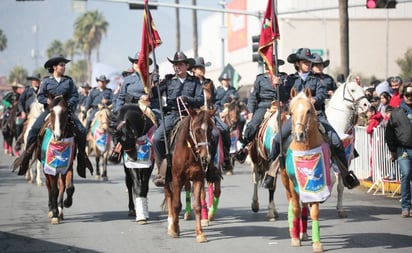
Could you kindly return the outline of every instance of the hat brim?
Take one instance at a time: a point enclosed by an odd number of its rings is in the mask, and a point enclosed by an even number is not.
[[[295,53],[290,54],[287,58],[287,61],[290,63],[294,63],[300,60],[307,60],[311,62],[313,62],[314,58],[308,56],[300,57]]]
[[[37,81],[41,81],[41,79],[37,77],[33,76],[30,76],[26,78],[28,81],[37,80]]]
[[[193,58],[189,58],[182,60],[177,60],[175,61],[167,57],[168,61],[173,64],[181,62],[183,62],[189,65],[190,67],[188,68],[192,68],[195,64],[195,60]]]
[[[128,57],[129,61],[132,63],[133,63],[139,60],[140,59],[135,59],[129,56]],[[150,57],[149,60],[149,65],[152,65],[153,61]]]
[[[96,78],[96,81],[101,81],[107,83],[111,82],[110,81],[110,79],[102,79]]]
[[[209,67],[212,65],[210,64],[212,63],[208,62],[204,64],[196,64],[192,65],[193,68],[197,67],[201,67],[206,68],[204,67]]]
[[[48,69],[49,68],[58,64],[61,62],[64,62],[65,64],[71,61],[67,59],[62,56],[57,56],[59,57],[53,57],[46,61],[45,65],[44,63],[44,68]]]

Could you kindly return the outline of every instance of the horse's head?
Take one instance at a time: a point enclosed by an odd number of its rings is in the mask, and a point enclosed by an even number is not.
[[[50,123],[49,127],[50,129],[53,133],[53,138],[56,140],[61,140],[61,138],[65,137],[65,131],[69,121],[69,111],[68,104],[66,100],[63,96],[57,96],[55,97],[50,97],[48,98],[52,101],[49,105],[50,115]]]
[[[370,103],[366,97],[364,91],[360,85],[357,82],[353,81],[354,82],[350,82],[343,84],[342,83],[343,89],[343,101],[353,108],[358,114],[361,113],[366,113],[370,107]]]
[[[296,142],[305,142],[309,136],[309,134],[314,130],[318,131],[318,123],[317,118],[316,111],[311,101],[311,91],[307,88],[302,92],[297,93],[297,91],[292,87],[291,94],[290,110],[292,129],[292,133]]]
[[[99,124],[98,128],[102,131],[105,132],[109,129],[109,125],[111,112],[110,107],[100,106],[99,104],[99,110],[96,114],[95,116],[95,120],[97,120]]]
[[[237,125],[239,123],[240,119],[240,114],[242,110],[242,104],[240,101],[233,99],[228,103],[227,102],[224,106],[226,111],[224,118],[224,121],[228,126],[231,129]]]
[[[216,111],[215,109],[211,110],[205,109],[200,109],[202,110],[190,111],[190,115],[191,119],[189,127],[189,138],[195,152],[197,157],[199,158],[203,168],[207,168],[211,161],[211,150],[210,152],[212,136],[212,131],[214,127],[213,117]]]
[[[213,105],[212,96],[213,98],[213,87],[214,89],[213,81],[210,80],[210,81],[203,85],[202,87],[204,95],[205,102],[204,107],[211,108]]]

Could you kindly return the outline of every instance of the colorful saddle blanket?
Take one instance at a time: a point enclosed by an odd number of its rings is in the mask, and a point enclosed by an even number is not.
[[[331,193],[332,182],[331,179],[330,149],[328,144],[325,143],[320,146],[311,150],[303,151],[296,151],[288,149],[286,157],[286,166],[287,172],[294,184],[295,190],[300,196],[300,200],[305,203],[312,202],[322,202],[328,199]]]
[[[96,120],[93,125],[91,129],[92,136],[95,141],[95,144],[97,148],[102,153],[104,153],[109,147],[110,142],[111,144],[111,135],[107,132],[109,131],[103,131],[97,127],[99,127],[99,122],[100,121]]]
[[[123,157],[124,165],[128,168],[148,168],[152,166],[153,166],[154,161],[154,157],[152,145],[152,139],[154,131],[156,128],[154,125],[148,132],[147,134],[140,137],[136,140],[137,159],[133,160],[126,152],[123,152]]]

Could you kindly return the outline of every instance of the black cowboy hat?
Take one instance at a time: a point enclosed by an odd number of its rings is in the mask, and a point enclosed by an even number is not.
[[[44,68],[47,69],[48,69],[60,63],[61,62],[67,63],[71,61],[71,60],[66,59],[63,55],[58,55],[60,56],[55,56],[47,60],[45,64],[44,63]]]
[[[277,66],[281,66],[285,64],[284,60],[280,59],[277,59]],[[262,60],[264,59],[259,55],[258,59],[258,63],[266,63]],[[275,59],[276,59],[274,55],[273,57],[273,63],[275,63]]]
[[[34,80],[41,81],[41,74],[39,73],[37,73],[32,76],[28,76],[27,79],[29,81]]]
[[[86,82],[87,83],[83,83],[80,87],[86,89],[91,89],[92,87]]]
[[[206,62],[206,64],[203,57],[195,57],[194,60],[194,64],[192,66],[193,68],[198,67],[207,67],[211,66],[211,63],[210,62]]]
[[[402,96],[412,94],[412,83],[406,83],[404,87],[401,88],[401,92],[400,92]]]
[[[193,58],[187,58],[187,56],[182,52],[179,51],[175,53],[173,60],[169,58],[167,58],[169,61],[170,62],[173,64],[180,62],[183,62],[192,66],[194,65],[195,61]]]
[[[327,60],[323,61],[322,57],[318,54],[317,53],[313,53],[312,55],[314,58],[312,62],[315,64],[322,64],[324,68],[328,67],[330,63],[330,60]]]
[[[107,84],[108,83],[110,82],[110,79],[107,79],[105,75],[101,75],[95,79],[97,80],[95,81],[101,81]]]
[[[290,54],[287,58],[287,61],[290,63],[295,63],[296,61],[303,60],[307,60],[313,62],[314,58],[309,48],[299,48],[296,53],[294,53]]]
[[[226,80],[232,80],[231,74],[226,72],[224,73],[219,77],[219,81]]]
[[[132,63],[136,62],[137,60],[138,62],[139,56],[139,52],[136,52],[135,56],[133,57],[128,56],[129,61]],[[150,66],[153,62],[151,58],[149,56],[149,64]]]

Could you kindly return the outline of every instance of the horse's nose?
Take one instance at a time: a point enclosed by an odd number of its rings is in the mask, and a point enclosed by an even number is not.
[[[295,138],[297,142],[301,142],[305,141],[305,132],[299,132],[295,134]]]
[[[204,168],[206,168],[209,164],[210,160],[210,156],[203,156],[205,157],[201,157],[201,163]]]

